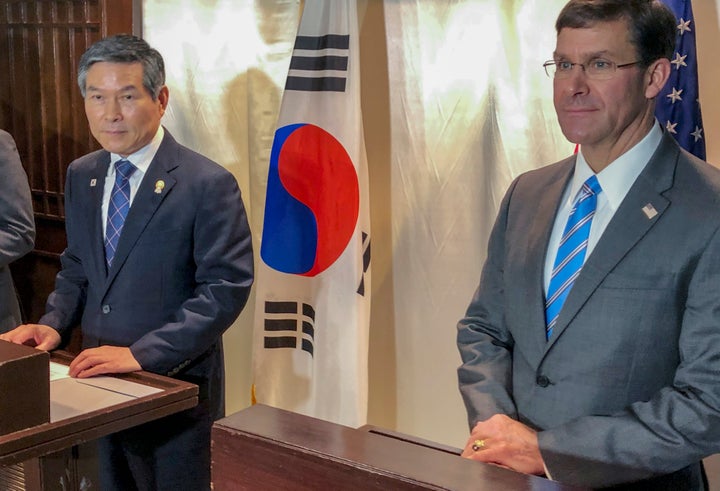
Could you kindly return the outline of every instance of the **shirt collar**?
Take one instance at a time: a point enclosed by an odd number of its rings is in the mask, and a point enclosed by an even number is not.
[[[164,129],[161,124],[150,143],[126,157],[124,159],[129,161],[144,175],[147,171],[159,148],[164,136]],[[114,171],[114,164],[119,160],[124,158],[118,154],[111,153],[110,167],[108,171],[108,175]]]
[[[612,162],[597,175],[598,180],[605,196],[613,210],[616,210],[639,175],[647,164],[659,145],[662,138],[662,131],[659,124],[656,120],[651,129],[645,137],[629,150]],[[580,149],[577,156],[571,190],[570,199],[574,199],[584,182],[594,173],[587,163]]]

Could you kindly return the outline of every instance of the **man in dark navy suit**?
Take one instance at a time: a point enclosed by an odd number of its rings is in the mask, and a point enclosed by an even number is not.
[[[37,323],[21,326],[2,337],[7,340],[34,345],[45,350],[55,349],[78,322],[82,325],[83,350],[70,365],[70,376],[82,378],[103,374],[145,370],[189,381],[200,386],[198,407],[100,440],[101,489],[187,489],[198,490],[210,488],[210,432],[213,421],[224,416],[224,365],[221,335],[238,316],[247,301],[253,278],[253,261],[250,232],[237,181],[221,166],[177,143],[159,123],[169,103],[162,56],[141,39],[123,34],[96,42],[81,58],[78,79],[91,132],[104,149],[71,162],[65,187],[67,243],[54,292],[49,296],[45,315]]]

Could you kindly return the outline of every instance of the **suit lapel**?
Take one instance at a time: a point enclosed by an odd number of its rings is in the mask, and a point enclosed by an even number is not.
[[[90,223],[91,251],[92,264],[88,271],[95,271],[103,279],[106,275],[106,265],[104,247],[104,237],[102,219],[102,204],[105,182],[110,162],[110,155],[106,152],[102,152],[97,159],[95,167],[90,173],[90,177],[91,213]]]
[[[143,179],[126,218],[118,244],[111,269],[109,270],[105,290],[107,290],[123,265],[152,217],[166,196],[170,193],[176,182],[169,172],[178,165],[176,155],[176,143],[166,130],[163,141],[148,169]],[[164,184],[161,189],[156,183],[162,180]],[[161,192],[156,192],[157,188]]]
[[[574,172],[575,156],[568,158],[560,171],[548,185],[544,186],[537,204],[537,212],[528,236],[528,257],[526,263],[528,267],[527,274],[530,281],[524,282],[526,290],[524,297],[531,302],[527,311],[530,318],[527,325],[534,326],[545,326],[544,303],[544,267],[548,244],[557,212],[565,189]],[[544,329],[531,329],[532,342],[537,348],[537,353],[542,353],[545,349],[547,342]]]
[[[679,148],[667,133],[646,167],[638,177],[619,207],[584,266],[564,304],[553,332],[553,336],[547,344],[548,349],[554,344],[603,280],[654,225],[660,218],[671,202],[662,194],[672,186]],[[651,219],[642,209],[651,204],[657,213]]]

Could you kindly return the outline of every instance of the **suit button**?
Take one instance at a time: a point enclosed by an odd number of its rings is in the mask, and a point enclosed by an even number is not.
[[[110,305],[106,305],[108,304],[102,306],[102,312],[103,314],[107,314],[110,313],[111,309]]]
[[[550,385],[550,381],[547,377],[543,375],[539,375],[536,379],[536,384],[541,387],[544,388]]]

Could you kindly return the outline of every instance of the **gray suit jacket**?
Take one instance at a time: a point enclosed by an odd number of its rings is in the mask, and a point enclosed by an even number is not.
[[[20,160],[14,140],[7,132],[0,130],[0,207],[0,332],[6,332],[18,326],[22,321],[17,297],[9,268],[9,264],[32,250],[34,245],[35,229],[30,190],[28,180]]]
[[[552,477],[562,482],[599,487],[665,475],[695,464],[720,449],[720,180],[720,171],[682,151],[666,133],[656,153],[633,185],[584,266],[562,310],[551,341],[545,342],[543,267],[549,237],[560,199],[574,168],[574,157],[520,176],[512,184],[503,201],[491,238],[480,284],[464,318],[458,325],[458,344],[463,363],[459,369],[459,382],[471,425],[496,413],[507,414],[537,429],[541,452]],[[658,214],[650,218],[642,209],[650,204]]]

